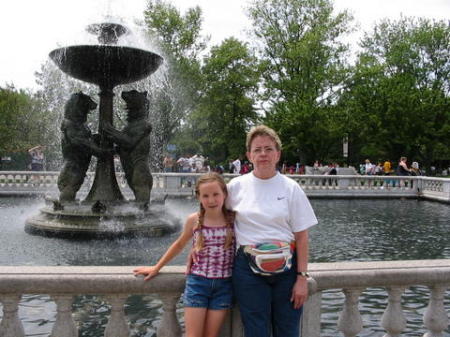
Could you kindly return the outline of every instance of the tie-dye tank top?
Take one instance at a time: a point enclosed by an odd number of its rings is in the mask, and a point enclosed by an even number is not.
[[[235,248],[234,232],[232,227],[233,241],[229,248],[225,250],[224,246],[227,234],[227,226],[217,227],[211,227],[204,225],[201,228],[204,238],[204,248],[197,253],[197,262],[192,264],[190,273],[208,278],[226,278],[231,277]],[[199,234],[199,230],[195,229],[193,235],[193,247],[195,247]]]

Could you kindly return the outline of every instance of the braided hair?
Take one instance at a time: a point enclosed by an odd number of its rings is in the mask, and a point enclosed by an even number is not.
[[[225,195],[226,198],[228,195],[226,184],[222,176],[214,172],[213,172],[202,175],[196,182],[195,191],[197,198],[200,196],[200,186],[203,184],[213,182],[217,182]],[[233,236],[232,227],[234,223],[235,216],[235,212],[227,209],[224,203],[222,207],[222,212],[225,218],[227,232],[224,247],[226,249],[230,248],[233,242]],[[198,235],[194,249],[197,252],[204,248],[204,236],[202,231],[202,227],[204,223],[205,210],[202,204],[200,202],[200,209],[198,213],[198,218],[197,223],[194,229],[198,231]]]

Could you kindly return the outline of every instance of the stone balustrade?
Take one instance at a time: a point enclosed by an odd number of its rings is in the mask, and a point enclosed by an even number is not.
[[[22,294],[48,294],[56,304],[56,319],[52,329],[51,337],[78,337],[78,327],[82,322],[73,320],[72,305],[74,296],[85,294],[101,295],[110,307],[109,319],[104,330],[104,337],[130,337],[130,329],[124,309],[124,304],[129,295],[157,293],[162,303],[163,311],[157,331],[157,337],[181,337],[182,328],[177,318],[176,307],[184,287],[184,266],[171,266],[164,268],[160,274],[150,282],[144,282],[142,278],[136,278],[131,274],[132,267],[91,266],[85,267],[57,266],[53,267],[25,266],[2,266],[0,270],[0,299],[2,311],[0,329],[0,337],[23,337],[25,333],[18,312]],[[302,336],[319,337],[321,328],[322,292],[331,289],[338,289],[343,292],[344,298],[341,304],[337,328],[344,337],[356,337],[365,327],[358,307],[360,295],[365,291],[370,298],[370,287],[380,287],[385,289],[388,297],[384,312],[379,319],[379,325],[386,333],[383,337],[398,336],[408,327],[402,307],[402,295],[407,288],[418,285],[428,287],[429,293],[428,306],[423,316],[423,322],[426,332],[422,337],[436,337],[443,336],[449,324],[448,311],[444,304],[449,295],[450,279],[450,260],[420,260],[416,261],[317,263],[309,264],[312,277],[309,281],[310,297],[306,304],[302,322]],[[227,319],[221,333],[221,337],[243,337],[242,327],[238,311],[235,307]]]
[[[288,175],[302,187],[308,196],[312,197],[333,198],[358,198],[362,197],[379,198],[422,198],[446,202],[450,202],[450,179],[446,178],[427,177],[423,176],[415,177],[350,175]],[[59,172],[0,171],[0,194],[32,194],[37,193],[58,195],[56,183]],[[187,196],[193,196],[195,183],[200,174],[166,173],[153,173],[154,181],[152,195]],[[125,196],[130,197],[132,194],[126,183],[123,172],[117,172],[117,181]],[[93,172],[89,172],[79,193],[87,193],[93,181]],[[224,174],[224,179],[228,181],[236,176],[231,174]]]

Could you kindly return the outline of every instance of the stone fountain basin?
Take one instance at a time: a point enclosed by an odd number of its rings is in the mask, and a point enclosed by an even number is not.
[[[92,212],[90,204],[78,204],[76,203],[65,205],[63,210],[54,210],[47,201],[47,206],[41,209],[40,213],[31,217],[26,220],[25,231],[31,234],[35,234],[53,237],[72,238],[109,238],[129,236],[143,236],[150,237],[161,236],[172,232],[178,229],[180,224],[178,219],[171,215],[162,204],[152,204],[148,210],[142,210],[132,203],[126,202],[115,205],[109,205],[108,209],[103,213]]]
[[[141,49],[129,47],[108,45],[76,45],[53,50],[49,55],[50,57],[62,71],[75,78],[83,81],[96,84],[102,87],[112,88],[117,85],[131,83],[142,79],[148,76],[155,71],[163,61],[162,57],[154,53]]]

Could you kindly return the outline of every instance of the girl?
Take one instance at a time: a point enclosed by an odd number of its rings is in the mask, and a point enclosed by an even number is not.
[[[159,270],[173,258],[181,252],[189,240],[193,238],[193,248],[196,258],[190,267],[186,281],[184,296],[186,337],[216,337],[224,320],[228,310],[232,305],[232,293],[231,272],[235,249],[233,224],[234,220],[234,212],[228,211],[225,207],[225,200],[228,194],[225,182],[218,173],[207,173],[198,179],[195,189],[196,196],[200,203],[200,211],[189,215],[184,226],[184,230],[179,237],[168,249],[155,266],[147,267],[140,267],[134,270],[135,275],[145,275],[144,280],[149,280],[158,274]]]

